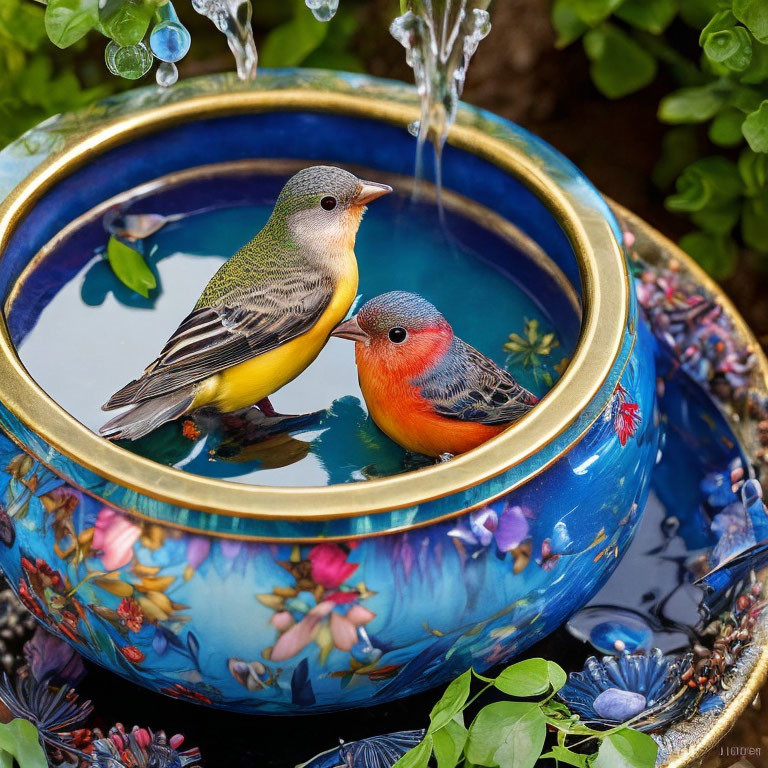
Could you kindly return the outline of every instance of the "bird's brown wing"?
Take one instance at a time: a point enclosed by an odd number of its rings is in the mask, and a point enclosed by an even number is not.
[[[145,370],[144,374],[115,393],[102,408],[108,410],[139,402],[180,389],[270,350],[310,330],[328,306],[333,296],[334,284],[331,276],[305,269],[301,274],[295,274],[275,285],[243,291],[217,306],[196,308],[188,315],[168,341],[157,359]]]
[[[513,422],[528,412],[537,401],[536,397],[516,381],[513,376],[477,350],[459,339],[454,337],[451,349],[438,364],[413,382],[420,389],[422,396],[432,404],[435,412],[443,417],[492,425]]]

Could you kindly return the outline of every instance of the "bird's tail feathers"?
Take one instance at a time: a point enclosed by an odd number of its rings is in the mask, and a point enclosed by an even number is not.
[[[105,411],[112,410],[134,403],[139,387],[141,383],[141,379],[135,379],[113,394],[107,402],[100,407]]]
[[[180,417],[190,410],[195,398],[195,387],[190,387],[157,397],[140,404],[128,411],[115,417],[102,426],[99,431],[101,435],[110,440],[136,440],[148,434],[163,424]]]

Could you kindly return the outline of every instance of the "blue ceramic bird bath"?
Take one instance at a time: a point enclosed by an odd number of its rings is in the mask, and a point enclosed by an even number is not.
[[[172,89],[134,90],[82,114],[60,116],[38,127],[0,154],[0,292],[6,305],[0,341],[1,565],[10,582],[37,618],[100,664],[142,685],[188,700],[251,713],[304,713],[381,703],[443,683],[471,665],[480,670],[513,656],[560,625],[591,598],[622,556],[640,519],[658,449],[653,344],[639,318],[619,228],[602,198],[569,162],[537,138],[491,114],[461,106],[442,161],[446,219],[457,239],[469,235],[483,259],[475,285],[467,284],[469,271],[438,249],[424,269],[381,270],[381,263],[401,264],[388,239],[398,236],[394,209],[371,210],[362,226],[377,234],[360,255],[363,293],[387,287],[438,293],[437,282],[454,287],[455,297],[441,307],[466,340],[481,347],[480,326],[507,330],[536,306],[560,336],[564,360],[541,388],[541,403],[502,434],[452,461],[376,477],[355,468],[326,482],[286,483],[271,474],[236,477],[210,470],[207,461],[154,460],[98,438],[83,409],[57,392],[83,392],[135,348],[148,360],[157,351],[141,344],[154,304],[124,302],[118,335],[107,312],[46,324],[45,317],[94,258],[94,241],[105,236],[99,219],[110,206],[140,199],[165,214],[227,201],[262,206],[293,169],[321,161],[347,167],[396,186],[407,217],[418,220],[420,208],[407,208],[415,145],[405,126],[419,113],[414,89],[385,81],[319,72],[264,73],[253,86],[218,77],[187,81]],[[38,369],[30,340],[46,328],[41,344],[73,351],[53,371]],[[476,286],[514,283],[526,309]],[[201,288],[218,263],[200,272]],[[225,241],[229,226],[216,220]],[[81,341],[87,325],[93,345]]]

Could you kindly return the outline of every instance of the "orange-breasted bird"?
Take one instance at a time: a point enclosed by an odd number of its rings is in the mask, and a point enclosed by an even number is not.
[[[354,341],[360,386],[372,419],[386,435],[408,450],[433,457],[465,453],[497,434],[530,410],[538,400],[510,374],[477,350],[456,336],[443,315],[429,302],[415,294],[396,291],[381,295],[367,302],[355,316],[339,325],[331,335]]]
[[[367,203],[393,190],[387,185],[362,180],[338,167],[318,166],[301,170],[287,181],[264,228],[247,244],[223,264],[207,285],[195,306],[143,374],[113,395],[103,407],[105,411],[133,404],[133,408],[111,420],[100,429],[101,434],[112,439],[138,439],[164,423],[204,406],[230,413],[258,403],[267,414],[272,411],[267,397],[301,373],[319,354],[334,327],[345,317],[357,294],[358,272],[354,248],[356,234]]]

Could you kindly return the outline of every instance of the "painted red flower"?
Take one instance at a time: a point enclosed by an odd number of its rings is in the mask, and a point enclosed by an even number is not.
[[[123,623],[130,631],[135,633],[140,631],[143,623],[144,615],[138,602],[132,598],[123,598],[118,607],[117,611]]]
[[[173,686],[161,689],[161,693],[177,699],[187,700],[209,704],[213,703],[211,699],[200,693],[184,686],[176,682]]]
[[[326,543],[317,545],[310,550],[309,555],[311,566],[311,575],[314,582],[330,589],[338,587],[348,579],[358,568],[360,564],[347,562],[347,553],[337,544]]]
[[[44,619],[45,615],[39,603],[34,599],[26,582],[22,579],[20,579],[18,589],[19,598],[25,607],[39,619]]]
[[[628,392],[623,386],[619,384],[616,389],[616,404],[614,407],[614,427],[622,447],[626,445],[628,439],[635,436],[638,427],[642,420],[639,405],[628,401]]]
[[[124,647],[118,647],[118,649],[123,656],[130,662],[134,664],[141,663],[145,658],[145,654],[134,646],[128,646]]]

